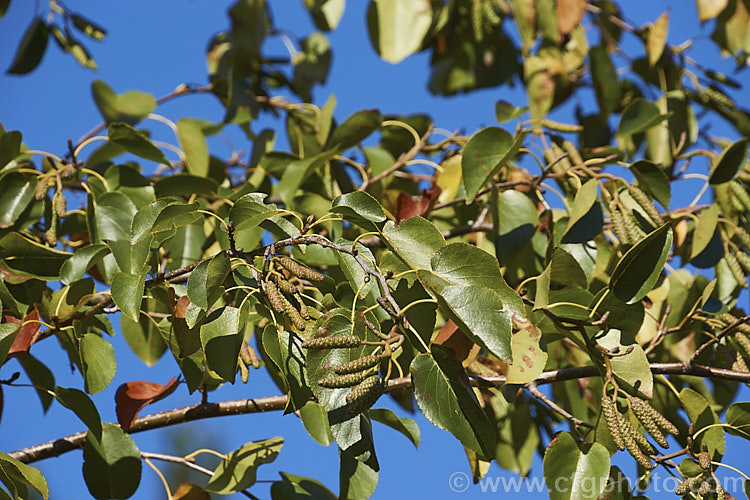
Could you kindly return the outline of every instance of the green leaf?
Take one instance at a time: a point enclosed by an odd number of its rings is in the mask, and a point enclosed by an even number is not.
[[[77,417],[82,421],[93,435],[95,439],[100,440],[102,435],[102,424],[100,415],[95,405],[86,393],[74,388],[67,388],[58,386],[54,388],[54,396],[60,404],[74,412]]]
[[[158,178],[153,182],[153,187],[157,198],[162,198],[170,196],[182,196],[195,194],[202,195],[215,195],[220,185],[215,180],[209,177],[203,177],[186,174],[176,174]]]
[[[145,286],[146,276],[145,268],[140,274],[133,274],[120,271],[116,272],[112,280],[111,291],[112,299],[122,312],[125,315],[134,321],[138,321],[140,314],[141,304]]]
[[[208,491],[221,494],[228,494],[243,490],[255,484],[257,468],[261,465],[273,462],[278,455],[283,444],[283,440],[280,436],[264,440],[249,442],[228,454],[226,456],[215,470],[206,488]]]
[[[640,301],[654,286],[662,270],[672,244],[672,231],[669,224],[665,224],[652,232],[630,249],[618,262],[610,278],[609,288],[617,298],[628,304]]]
[[[290,203],[297,191],[304,182],[309,177],[335,155],[336,151],[334,149],[322,152],[314,156],[290,162],[287,166],[277,186],[278,193],[286,203]]]
[[[391,63],[397,63],[420,49],[423,40],[427,34],[432,23],[432,9],[430,3],[415,2],[411,0],[371,0],[368,8],[367,19],[370,39],[375,50],[383,59]]]
[[[37,183],[35,178],[27,178],[27,176],[18,172],[12,172],[0,178],[0,228],[4,228],[13,225],[21,214],[25,211],[28,205],[34,197],[34,193]]]
[[[20,150],[22,143],[22,134],[17,131],[11,131],[0,134],[0,170],[4,167],[20,154]]]
[[[238,360],[242,339],[240,332],[242,322],[240,318],[240,312],[238,308],[226,306],[213,312],[200,327],[200,337],[208,368],[216,373],[224,380],[234,383]]]
[[[106,30],[103,28],[97,25],[88,19],[78,14],[72,14],[71,19],[75,28],[94,40],[101,41],[106,37]]]
[[[37,393],[40,399],[44,413],[48,410],[54,398],[48,391],[53,391],[55,386],[55,381],[54,376],[49,368],[32,355],[28,353],[27,357],[17,358],[21,364],[28,378],[35,387]]]
[[[283,480],[274,482],[271,486],[271,498],[274,500],[308,500],[312,499],[319,500],[336,500],[340,498],[316,480],[305,477],[283,472],[279,472]]]
[[[427,419],[439,428],[449,431],[464,445],[486,458],[494,456],[496,436],[494,427],[477,400],[475,395],[462,368],[451,356],[449,350],[437,345],[432,345],[432,354],[418,354],[411,363],[410,370],[414,388],[414,395],[420,409]]]
[[[567,287],[576,288],[587,288],[588,282],[587,276],[579,264],[573,256],[562,247],[558,247],[554,249],[547,268],[549,271],[549,280],[551,284]]]
[[[314,401],[309,401],[299,409],[299,414],[303,424],[309,435],[319,443],[324,446],[329,446],[333,441],[333,435],[331,431],[326,410],[318,403]]]
[[[420,438],[420,432],[418,424],[412,418],[400,418],[391,410],[383,408],[369,409],[370,418],[393,429],[402,434],[411,441],[415,448],[419,448]]]
[[[606,117],[615,111],[620,105],[621,93],[621,85],[617,75],[616,70],[610,58],[607,48],[603,45],[599,45],[591,48],[589,51],[589,57],[591,68],[591,75],[593,80],[596,97],[602,115]]]
[[[110,141],[135,155],[161,164],[170,165],[169,161],[161,150],[153,144],[145,133],[135,129],[129,124],[122,122],[109,123],[108,130],[108,136]]]
[[[95,284],[93,278],[86,278],[74,282],[55,291],[51,295],[48,307],[51,315],[59,321],[64,321],[68,319],[76,312],[80,309],[94,296],[95,288]]]
[[[681,403],[689,419],[694,424],[692,429],[694,437],[702,428],[721,423],[718,416],[706,399],[697,392],[689,388],[684,388],[680,391],[679,398]],[[693,441],[695,446],[700,450],[705,443],[713,460],[720,460],[725,451],[725,444],[724,431],[720,426],[715,426],[700,433]]]
[[[510,314],[504,310],[503,302],[496,291],[479,285],[467,286],[446,286],[438,295],[440,303],[448,308],[447,313],[468,337],[502,360],[510,362],[521,362],[512,358],[511,343],[511,334],[512,328]]]
[[[61,267],[60,274],[60,281],[65,285],[81,279],[89,269],[109,251],[106,245],[102,244],[91,244],[76,251],[70,258],[65,261]]]
[[[35,17],[25,32],[17,49],[13,60],[6,73],[19,75],[26,74],[34,70],[41,61],[46,49],[48,40],[49,30],[47,25],[41,17]]]
[[[551,500],[575,500],[596,499],[605,487],[610,468],[610,454],[604,446],[598,443],[593,443],[586,449],[582,450],[574,437],[569,432],[560,432],[550,444],[545,452],[543,464],[543,471]]]
[[[535,326],[530,324],[526,327],[511,335],[510,346],[512,354],[511,358],[513,362],[508,368],[506,375],[506,383],[511,384],[524,384],[533,381],[543,372],[548,356],[546,352],[540,347],[541,331]]]
[[[209,155],[207,143],[201,127],[197,121],[185,118],[181,118],[177,124],[177,133],[180,144],[184,152],[188,172],[193,175],[201,177],[207,177],[209,170]]]
[[[372,227],[366,221],[376,223],[380,223],[386,220],[386,216],[381,205],[373,196],[366,192],[362,191],[354,191],[339,196],[333,200],[331,210],[332,212],[341,214],[348,221],[367,228]]]
[[[100,80],[95,80],[92,84],[91,90],[93,98],[100,112],[107,123],[122,122],[133,126],[143,119],[155,109],[157,103],[154,97],[150,94],[138,91],[129,91],[122,94],[118,95],[104,82]]]
[[[161,358],[167,347],[163,339],[161,330],[162,328],[162,323],[155,323],[152,318],[147,315],[141,315],[137,323],[124,314],[120,314],[120,319],[122,334],[131,349],[147,366],[151,367]],[[161,311],[155,305],[150,307],[147,305],[151,302],[156,303],[151,299],[145,299],[144,306],[150,311],[166,313],[166,311]],[[169,334],[168,328],[164,335]],[[200,344],[196,340],[195,344]]]
[[[130,240],[130,229],[133,218],[137,212],[137,208],[129,198],[120,192],[107,192],[98,196],[95,200],[95,208],[94,208],[96,224],[100,240]]]
[[[331,149],[343,151],[356,145],[367,137],[380,127],[383,117],[377,109],[368,109],[359,111],[351,115],[340,125],[334,130],[328,142]]]
[[[747,159],[748,153],[748,138],[745,137],[732,144],[723,150],[720,156],[711,169],[709,176],[709,184],[719,184],[730,181],[736,177],[742,169]]]
[[[653,397],[653,377],[648,360],[641,346],[636,343],[626,343],[621,340],[621,334],[619,330],[611,329],[601,336],[597,336],[596,341],[599,345],[611,351],[619,348],[619,355],[610,358],[610,365],[613,373],[619,382],[634,390],[638,391],[649,400]],[[632,351],[624,355],[628,350]]]
[[[495,105],[495,115],[498,122],[503,123],[519,118],[528,111],[528,106],[516,107],[512,104],[503,100],[498,100]]]
[[[81,366],[83,374],[85,391],[90,394],[94,394],[102,391],[108,386],[114,377],[117,369],[117,364],[112,344],[98,335],[92,333],[88,333],[83,335],[80,341],[80,350]]]
[[[236,231],[253,228],[280,213],[280,211],[275,204],[268,205],[264,203],[265,195],[261,193],[251,193],[243,196],[236,201],[230,212],[229,220],[234,224]]]
[[[463,181],[466,191],[467,200],[473,200],[489,180],[516,154],[523,143],[526,133],[523,132],[515,138],[501,127],[487,127],[474,134],[469,140],[464,149],[462,157],[462,171]]]
[[[191,302],[195,304],[204,310],[208,310],[224,293],[223,283],[231,269],[229,260],[222,252],[209,260],[202,261],[192,272],[188,279],[187,288],[187,294]]]
[[[576,194],[570,211],[570,215],[566,229],[561,240],[562,243],[584,243],[592,239],[601,232],[603,224],[603,216],[600,202],[597,198],[597,190],[598,184],[596,179],[591,179],[581,186]]]
[[[358,460],[355,454],[349,451],[340,451],[340,470],[339,474],[340,490],[340,498],[353,499],[366,499],[371,497],[377,487],[378,479],[378,468],[362,460]]]
[[[39,470],[15,459],[6,453],[0,452],[0,472],[4,472],[6,476],[11,476],[11,480],[19,486],[30,486],[40,494],[44,500],[49,499],[49,493],[48,486],[45,479]]]
[[[341,270],[348,281],[350,286],[355,293],[359,292],[359,298],[365,298],[374,289],[377,294],[376,280],[372,279],[357,262],[354,256],[341,252],[337,252],[336,255],[338,259]],[[364,255],[365,260],[371,262],[375,262],[375,258],[370,249],[358,242],[357,241],[356,248],[360,255]],[[342,238],[336,241],[336,244],[351,248],[353,242]]]
[[[638,186],[641,188],[654,199],[660,203],[665,209],[669,208],[671,196],[671,186],[670,181],[663,169],[654,163],[646,160],[640,160],[630,165],[630,169],[635,176],[638,182]]]
[[[304,4],[309,11],[317,28],[324,31],[328,31],[335,30],[344,12],[345,6],[345,0],[304,0]]]
[[[477,285],[486,287],[497,292],[503,303],[503,310],[514,316],[522,318],[526,316],[521,298],[505,281],[496,258],[481,249],[465,243],[452,243],[436,251],[431,258],[431,267],[435,274],[451,284],[471,287]]]
[[[83,445],[83,475],[90,493],[94,497],[99,500],[116,499],[126,499],[133,495],[140,484],[142,467],[141,463],[140,452],[132,438],[115,424],[103,423],[101,439],[97,439],[89,430]]]
[[[507,263],[514,257],[524,250],[536,232],[539,220],[535,204],[529,197],[522,193],[511,189],[504,192],[497,197],[497,201],[493,206],[493,229],[496,233],[494,237],[495,251],[499,262]]]
[[[726,432],[750,440],[750,402],[739,402],[731,405],[726,412],[726,423],[732,427],[725,428]]]
[[[658,107],[653,103],[641,98],[635,98],[622,113],[618,127],[617,133],[618,137],[625,138],[645,131],[668,118],[669,114],[660,114]]]
[[[20,328],[20,326],[12,323],[2,323],[0,326],[0,367],[5,361],[9,350],[15,339]]]
[[[72,254],[53,249],[28,239],[16,232],[12,232],[3,236],[0,240],[0,268],[8,268],[3,271],[6,282],[13,283],[23,282],[33,278],[45,280],[54,280],[58,279],[62,265]]]
[[[693,233],[692,248],[691,247],[690,260],[691,260],[703,252],[712,240],[717,227],[721,210],[718,204],[713,204],[701,212],[698,216]]]
[[[445,246],[445,239],[437,228],[429,221],[419,216],[415,216],[403,221],[397,226],[392,221],[388,221],[382,229],[382,235],[387,246],[403,261],[413,269],[430,269],[430,260],[435,251]]]

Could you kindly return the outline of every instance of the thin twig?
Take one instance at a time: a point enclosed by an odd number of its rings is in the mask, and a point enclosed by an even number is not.
[[[736,328],[750,321],[750,316],[746,316],[738,319],[723,329],[711,339],[698,347],[698,348],[685,363],[689,366],[695,363],[699,356],[714,344],[719,342],[724,336],[732,331]]]
[[[408,151],[401,154],[394,164],[379,174],[371,178],[364,179],[362,184],[358,189],[360,192],[366,190],[368,186],[386,177],[405,165],[409,161],[416,157],[419,152],[423,150],[429,137],[432,133],[434,126],[435,125],[431,123],[428,127],[426,132],[414,146]]]
[[[592,429],[596,427],[595,426],[587,422],[582,421],[568,412],[541,392],[538,388],[536,383],[532,381],[526,384],[526,389],[535,397],[547,405],[551,409],[569,421],[575,426],[580,426]]]

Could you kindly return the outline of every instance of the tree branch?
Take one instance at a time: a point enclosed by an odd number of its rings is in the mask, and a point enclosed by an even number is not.
[[[133,423],[129,432],[134,433],[175,425],[191,421],[224,416],[284,410],[287,403],[287,396],[273,396],[269,397],[200,404],[166,411],[138,418]],[[17,450],[8,454],[23,463],[31,463],[48,458],[55,457],[81,447],[85,439],[86,432],[80,432],[59,439]],[[741,382],[750,382],[750,373],[740,372],[701,365],[687,366],[679,361],[672,363],[653,363],[649,366],[654,374],[677,374],[690,375]],[[532,383],[536,386],[561,381],[600,376],[596,366],[584,366],[544,372]],[[472,386],[483,387],[498,387],[504,385],[506,380],[504,376],[471,377]],[[387,392],[410,388],[412,384],[410,377],[401,377],[388,381]]]
[[[414,146],[408,151],[401,154],[394,164],[379,174],[371,178],[363,179],[363,183],[358,189],[360,192],[366,190],[368,186],[386,177],[400,168],[415,157],[426,145],[426,143],[434,128],[434,124],[430,123],[426,132]]]

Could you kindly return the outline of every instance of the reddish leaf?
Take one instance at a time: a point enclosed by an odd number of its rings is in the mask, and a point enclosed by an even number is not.
[[[185,319],[185,315],[190,304],[190,300],[188,296],[183,296],[175,301],[175,293],[174,289],[170,287],[167,291],[168,297],[168,306],[172,315],[172,324],[175,337],[179,350],[179,357],[182,358],[189,356],[200,349],[199,327],[189,328]]]
[[[397,207],[395,216],[397,225],[400,221],[408,219],[414,216],[420,216],[425,214],[431,210],[442,190],[439,186],[435,186],[427,190],[423,190],[421,195],[417,201],[412,196],[405,192],[401,192],[398,196],[397,201]]]
[[[15,357],[23,360],[28,354],[35,337],[41,326],[39,313],[35,304],[31,311],[27,313],[23,320],[22,325],[6,357],[10,358]],[[20,322],[16,318],[6,316],[6,321],[17,324]]]
[[[449,319],[438,333],[433,342],[435,344],[441,345],[449,350],[453,358],[459,363],[463,363],[470,356],[472,348],[476,345],[463,334],[455,323]]]
[[[210,495],[203,489],[191,483],[182,482],[172,497],[173,500],[210,500]]]
[[[118,387],[115,396],[117,418],[119,423],[123,430],[128,431],[133,422],[137,417],[140,410],[146,406],[162,399],[171,394],[177,387],[179,380],[174,377],[165,385],[156,383],[141,381],[128,382]]]
[[[557,7],[556,11],[558,28],[561,34],[566,35],[570,33],[579,25],[585,14],[588,0],[556,0]]]

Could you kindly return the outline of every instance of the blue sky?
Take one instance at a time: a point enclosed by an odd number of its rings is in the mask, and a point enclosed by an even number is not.
[[[67,138],[77,139],[102,120],[89,94],[92,80],[103,79],[118,92],[135,89],[163,96],[182,83],[206,84],[205,49],[211,36],[228,26],[228,1],[182,0],[111,2],[86,2],[71,0],[66,4],[105,27],[109,33],[104,43],[86,42],[100,68],[96,73],[82,69],[51,42],[42,63],[32,74],[22,77],[0,74],[0,121],[7,130],[21,130],[27,146],[56,153],[65,152]],[[329,35],[335,56],[326,86],[314,90],[315,103],[322,105],[332,92],[338,100],[335,116],[340,121],[359,109],[378,107],[385,113],[425,112],[433,117],[437,127],[470,133],[483,126],[495,125],[494,102],[499,99],[521,104],[526,99],[521,86],[496,88],[448,98],[433,97],[426,89],[430,56],[420,53],[395,66],[381,61],[371,47],[365,25],[365,1],[350,1],[338,29]],[[281,435],[287,440],[277,461],[260,469],[259,480],[275,480],[279,469],[317,479],[338,492],[338,458],[335,444],[325,449],[312,440],[296,417],[273,413],[190,423],[176,428],[133,435],[142,451],[169,452],[176,443],[183,454],[203,446],[227,452],[246,442]],[[469,471],[463,448],[451,435],[434,427],[421,416],[415,416],[423,435],[418,452],[404,437],[376,423],[376,443],[381,469],[381,482],[373,498],[417,496],[441,498],[482,496],[477,486],[462,494],[452,493],[447,482],[454,471]],[[5,410],[0,425],[0,446],[5,452],[82,430],[74,415],[55,404],[44,418],[33,389],[5,389]],[[731,74],[735,62],[723,59],[708,38],[713,26],[699,27],[694,2],[686,0],[627,1],[627,14],[635,25],[652,21],[672,4],[669,42],[676,45],[694,36],[693,56]],[[133,378],[164,383],[178,371],[169,355],[149,370],[134,356],[118,334],[113,340],[118,357],[118,373],[109,388],[93,397],[105,420],[114,421],[113,391],[122,383]],[[54,499],[86,498],[88,494],[80,473],[81,453],[77,451],[37,464],[47,478]],[[19,39],[34,14],[35,2],[15,0],[0,25],[0,68],[8,68]],[[186,116],[220,121],[224,112],[211,95],[183,97],[158,108],[157,112],[173,120]],[[314,29],[300,0],[270,0],[277,25],[302,38]],[[273,395],[278,390],[262,372],[252,372],[249,385],[227,386],[211,397],[229,399]],[[134,498],[163,498],[163,490],[155,473],[144,467],[142,484]],[[197,403],[182,388],[169,398],[147,409],[147,413]],[[63,350],[51,339],[34,346],[32,352],[42,360],[59,360]],[[592,94],[584,91],[581,99],[554,111],[552,118],[569,121],[575,104],[594,109]],[[82,387],[80,376],[52,361],[58,386]],[[747,443],[732,441],[726,462],[740,466],[746,463]],[[225,137],[236,149],[248,153],[251,147],[239,132],[228,130]],[[157,139],[173,140],[170,130],[155,121],[146,123]],[[253,128],[278,127],[278,150],[286,147],[279,123],[265,117]],[[228,157],[231,151],[224,140],[215,137],[210,144],[212,154]],[[281,42],[271,39],[267,48],[270,54],[287,54]],[[617,461],[629,474],[635,474],[631,459],[620,454]],[[736,138],[736,134],[718,122],[711,133]],[[19,367],[13,361],[2,368],[1,379]],[[266,498],[267,485],[261,484],[250,490]],[[531,475],[541,477],[541,461],[536,460]],[[626,35],[631,49],[642,51],[642,46]],[[489,476],[507,475],[494,464]],[[737,77],[748,86],[747,71]],[[531,492],[533,498],[547,498],[545,493]],[[385,397],[381,404],[395,408]]]

